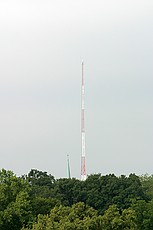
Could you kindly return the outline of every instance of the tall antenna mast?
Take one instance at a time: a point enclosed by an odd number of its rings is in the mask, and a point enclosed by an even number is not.
[[[81,161],[81,179],[82,181],[86,180],[86,166],[85,151],[85,130],[84,117],[85,119],[84,114],[84,64],[82,60],[82,91],[81,106],[81,130],[82,146]]]
[[[69,155],[67,155],[67,160],[68,172],[68,177],[70,180],[71,176],[70,167],[69,159]]]

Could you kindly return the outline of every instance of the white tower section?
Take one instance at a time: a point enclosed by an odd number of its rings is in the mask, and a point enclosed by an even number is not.
[[[84,103],[84,94],[85,96],[84,87],[84,64],[82,60],[82,91],[81,106],[81,131],[82,147],[81,162],[81,179],[82,181],[86,180],[86,166],[85,151],[85,123],[84,119],[85,121],[84,110],[85,112]]]

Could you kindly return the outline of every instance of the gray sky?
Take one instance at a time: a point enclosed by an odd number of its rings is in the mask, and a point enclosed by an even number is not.
[[[27,174],[32,167],[52,174],[56,177],[67,177],[67,154],[70,154],[71,175],[80,178],[81,130],[81,61],[84,58],[85,68],[85,113],[87,173],[103,173],[128,174],[132,172],[138,174],[153,173],[153,59],[153,0],[79,0],[75,1],[69,0],[17,0],[0,0],[0,158],[0,168],[12,169],[17,175]]]

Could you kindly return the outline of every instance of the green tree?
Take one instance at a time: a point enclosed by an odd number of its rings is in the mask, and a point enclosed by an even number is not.
[[[36,169],[31,169],[27,176],[25,175],[23,176],[30,184],[34,186],[34,185],[43,186],[49,186],[47,187],[52,188],[54,185],[55,180],[54,175],[53,177],[50,173],[48,176],[47,172],[40,171]]]
[[[138,200],[140,201],[136,201],[132,206],[133,209],[136,213],[137,219],[136,219],[138,227],[139,230],[152,230],[153,228],[153,200],[152,200],[149,202],[147,202],[143,200]]]
[[[48,176],[47,172],[43,172],[36,169],[31,169],[31,171],[26,175],[22,176],[22,178],[29,184],[30,188],[30,192],[29,192],[31,203],[33,216],[35,216],[35,217],[39,214],[49,214],[51,209],[56,205],[60,205],[60,201],[55,197],[57,196],[55,193],[54,186],[55,188],[55,181],[54,177],[50,174]]]
[[[57,230],[90,230],[100,230],[100,221],[98,217],[97,211],[94,210],[94,209],[87,206],[83,203],[79,203],[75,204],[71,207],[67,206],[67,207],[61,205],[52,209],[50,215],[39,215],[38,218],[37,222],[33,224],[33,226],[32,230],[48,230],[52,229]],[[23,230],[27,229],[23,228]]]
[[[36,216],[39,214],[49,214],[51,209],[55,207],[56,205],[60,205],[60,201],[59,201],[55,198],[46,198],[38,196],[34,196],[36,197],[31,197],[31,201],[32,211],[33,215]]]
[[[144,191],[150,200],[153,199],[153,175],[150,175],[146,174],[141,176],[140,175],[140,180],[142,184],[142,186],[144,190]]]
[[[125,209],[122,211],[118,209],[116,205],[111,205],[105,212],[103,216],[101,218],[101,226],[103,230],[124,230],[139,230],[137,229],[136,220],[136,216],[135,212],[131,208]]]
[[[0,172],[0,229],[3,230],[16,230],[20,229],[23,224],[27,224],[32,217],[31,212],[31,206],[30,204],[28,192],[29,192],[29,187],[27,183],[22,179],[21,178],[17,178],[12,171],[7,171],[3,168]]]
[[[54,193],[58,200],[59,199],[61,202],[61,204],[70,206],[74,204],[74,203],[81,202],[85,201],[86,194],[83,186],[83,182],[78,180],[78,179],[73,178],[71,179],[64,178],[62,179],[58,179],[55,183]]]
[[[85,204],[80,202],[76,204],[75,203],[72,207],[66,206],[66,207],[61,205],[52,209],[50,215],[38,215],[38,217],[37,221],[33,225],[32,230],[52,230],[50,229],[59,230],[124,230],[138,230],[136,223],[136,216],[135,211],[130,208],[122,211],[118,209],[116,205],[113,205],[108,208],[105,212],[103,216],[98,215],[97,211],[90,207],[85,205]],[[22,230],[28,230],[27,228],[23,228]]]
[[[138,177],[134,174],[129,175],[129,177],[122,175],[119,177],[117,177],[113,174],[102,176],[100,174],[90,175],[84,183],[84,185],[86,189],[86,198],[85,203],[97,210],[101,214],[103,214],[106,209],[112,204],[116,204],[118,208],[123,209],[127,209],[132,204],[132,200],[134,199],[139,200],[137,199],[142,199],[147,200],[147,196],[145,194],[140,181]]]

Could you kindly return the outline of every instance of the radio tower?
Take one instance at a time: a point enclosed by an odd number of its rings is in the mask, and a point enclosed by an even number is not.
[[[82,91],[81,106],[81,130],[82,146],[81,161],[81,179],[82,181],[86,180],[86,166],[85,151],[85,130],[84,117],[85,119],[84,114],[84,64],[82,60]]]

